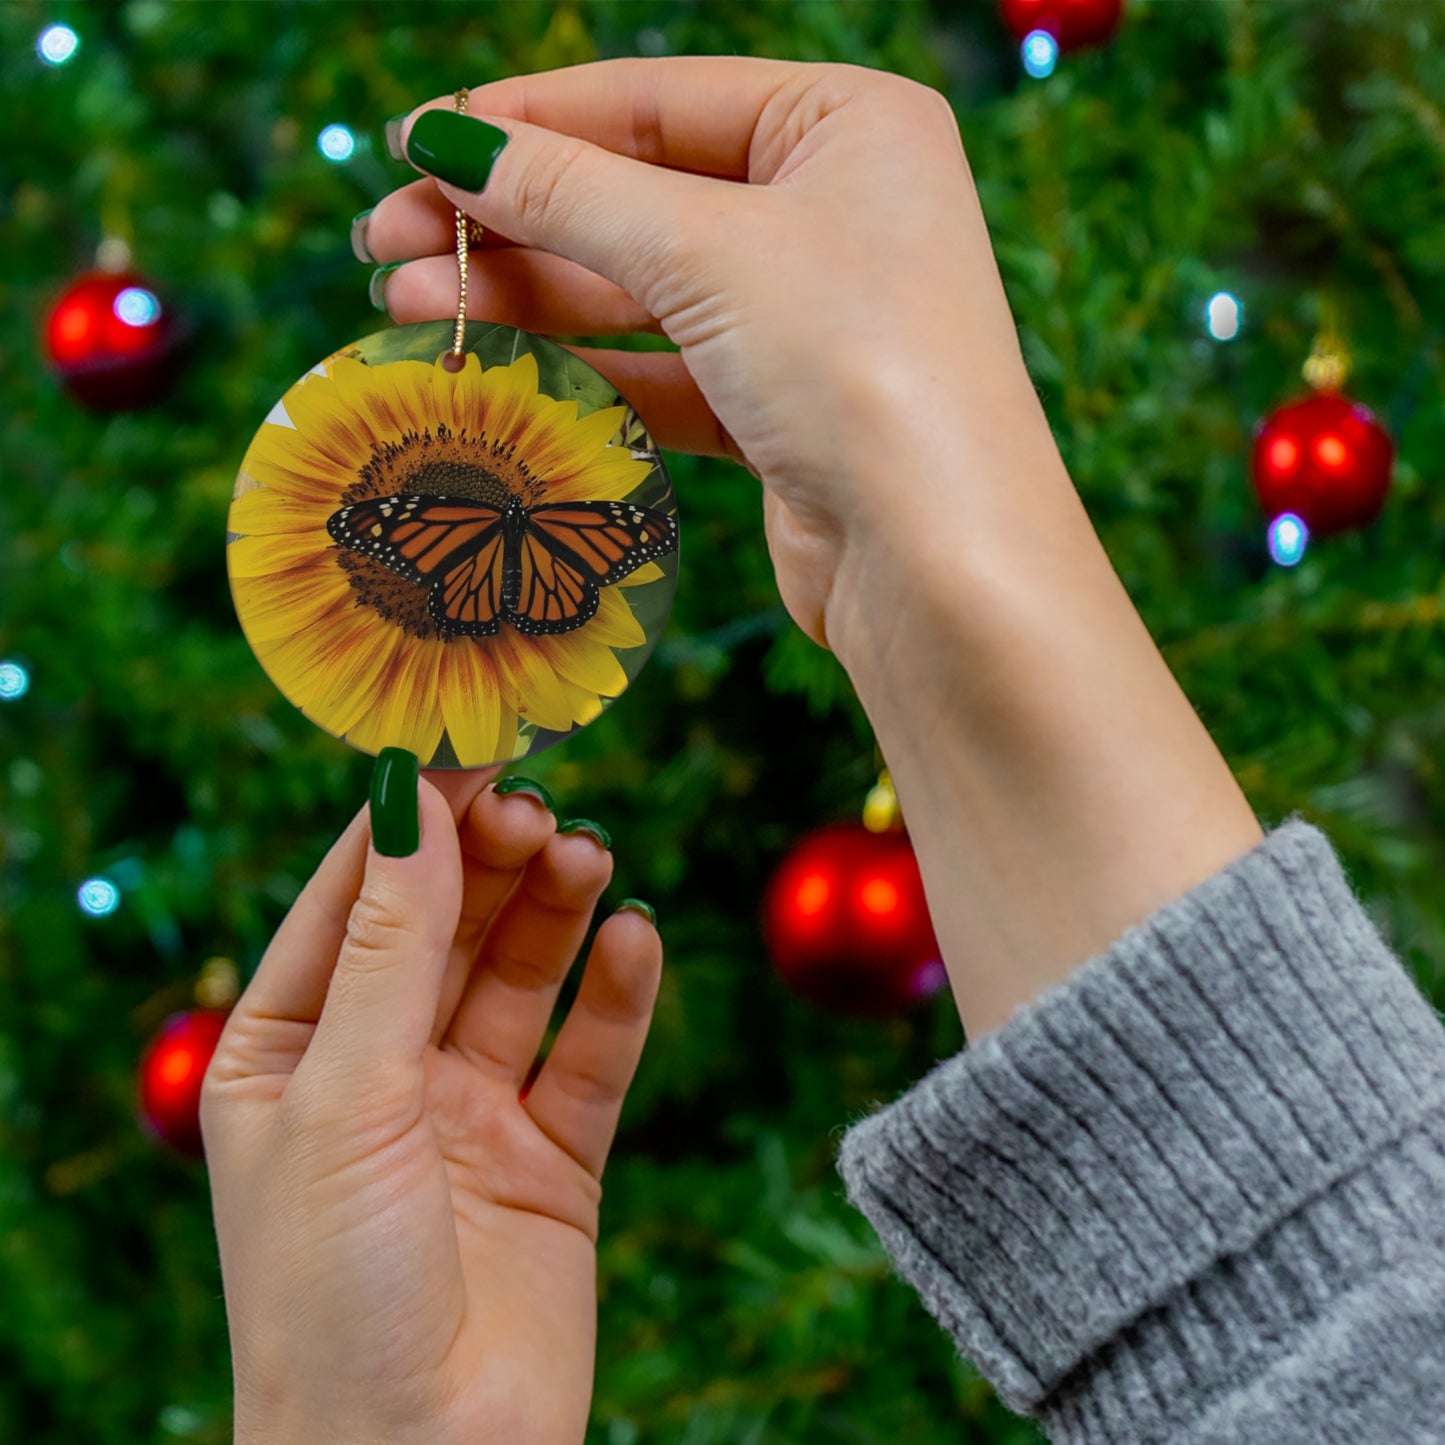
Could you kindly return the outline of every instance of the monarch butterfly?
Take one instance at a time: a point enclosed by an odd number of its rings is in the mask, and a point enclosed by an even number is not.
[[[495,635],[504,621],[527,635],[556,635],[580,628],[598,612],[601,587],[617,583],[645,562],[677,549],[677,520],[650,507],[612,501],[546,503],[529,508],[515,495],[501,508],[474,500],[435,495],[399,495],[369,499],[341,508],[329,517],[326,530],[337,544],[380,562],[403,579],[429,587],[428,614],[442,634],[475,637]]]

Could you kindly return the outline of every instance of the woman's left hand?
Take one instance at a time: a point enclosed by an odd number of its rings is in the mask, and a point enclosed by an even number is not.
[[[522,1096],[560,988],[612,872],[611,852],[589,831],[560,832],[545,802],[521,792],[502,797],[470,773],[419,782],[420,846],[405,858],[377,853],[365,809],[351,822],[294,905],[228,1021],[205,1080],[201,1113],[231,1335],[238,1445],[255,1442],[581,1445],[590,1405],[596,1327],[595,1252],[603,1167],[644,1041],[660,977],[661,943],[647,916],[627,909],[599,929],[575,1002],[533,1086]]]

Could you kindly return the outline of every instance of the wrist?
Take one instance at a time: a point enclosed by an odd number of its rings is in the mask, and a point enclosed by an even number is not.
[[[849,672],[891,769],[919,861],[956,1000],[970,1037],[989,1030],[1161,905],[1174,900],[1259,841],[1260,827],[1221,755],[1170,672],[1107,558],[1051,441],[1017,426],[986,442],[966,437],[953,442],[955,486],[954,506],[899,507],[844,552],[827,614],[828,640]]]

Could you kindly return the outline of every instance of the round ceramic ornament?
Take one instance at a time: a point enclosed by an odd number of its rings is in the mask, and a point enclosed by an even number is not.
[[[553,744],[599,716],[636,677],[666,623],[676,582],[678,539],[675,498],[665,469],[638,415],[599,372],[559,345],[527,331],[460,320],[398,326],[363,338],[323,361],[288,390],[259,429],[242,462],[228,519],[228,570],[239,623],[263,667],[287,699],[321,727],[366,753],[405,747],[428,768],[469,768],[507,762]]]

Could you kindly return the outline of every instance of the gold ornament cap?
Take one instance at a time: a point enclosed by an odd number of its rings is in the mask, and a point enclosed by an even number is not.
[[[864,804],[862,818],[865,827],[871,832],[880,833],[901,829],[903,825],[900,807],[888,768],[880,770],[877,782],[870,790]]]

